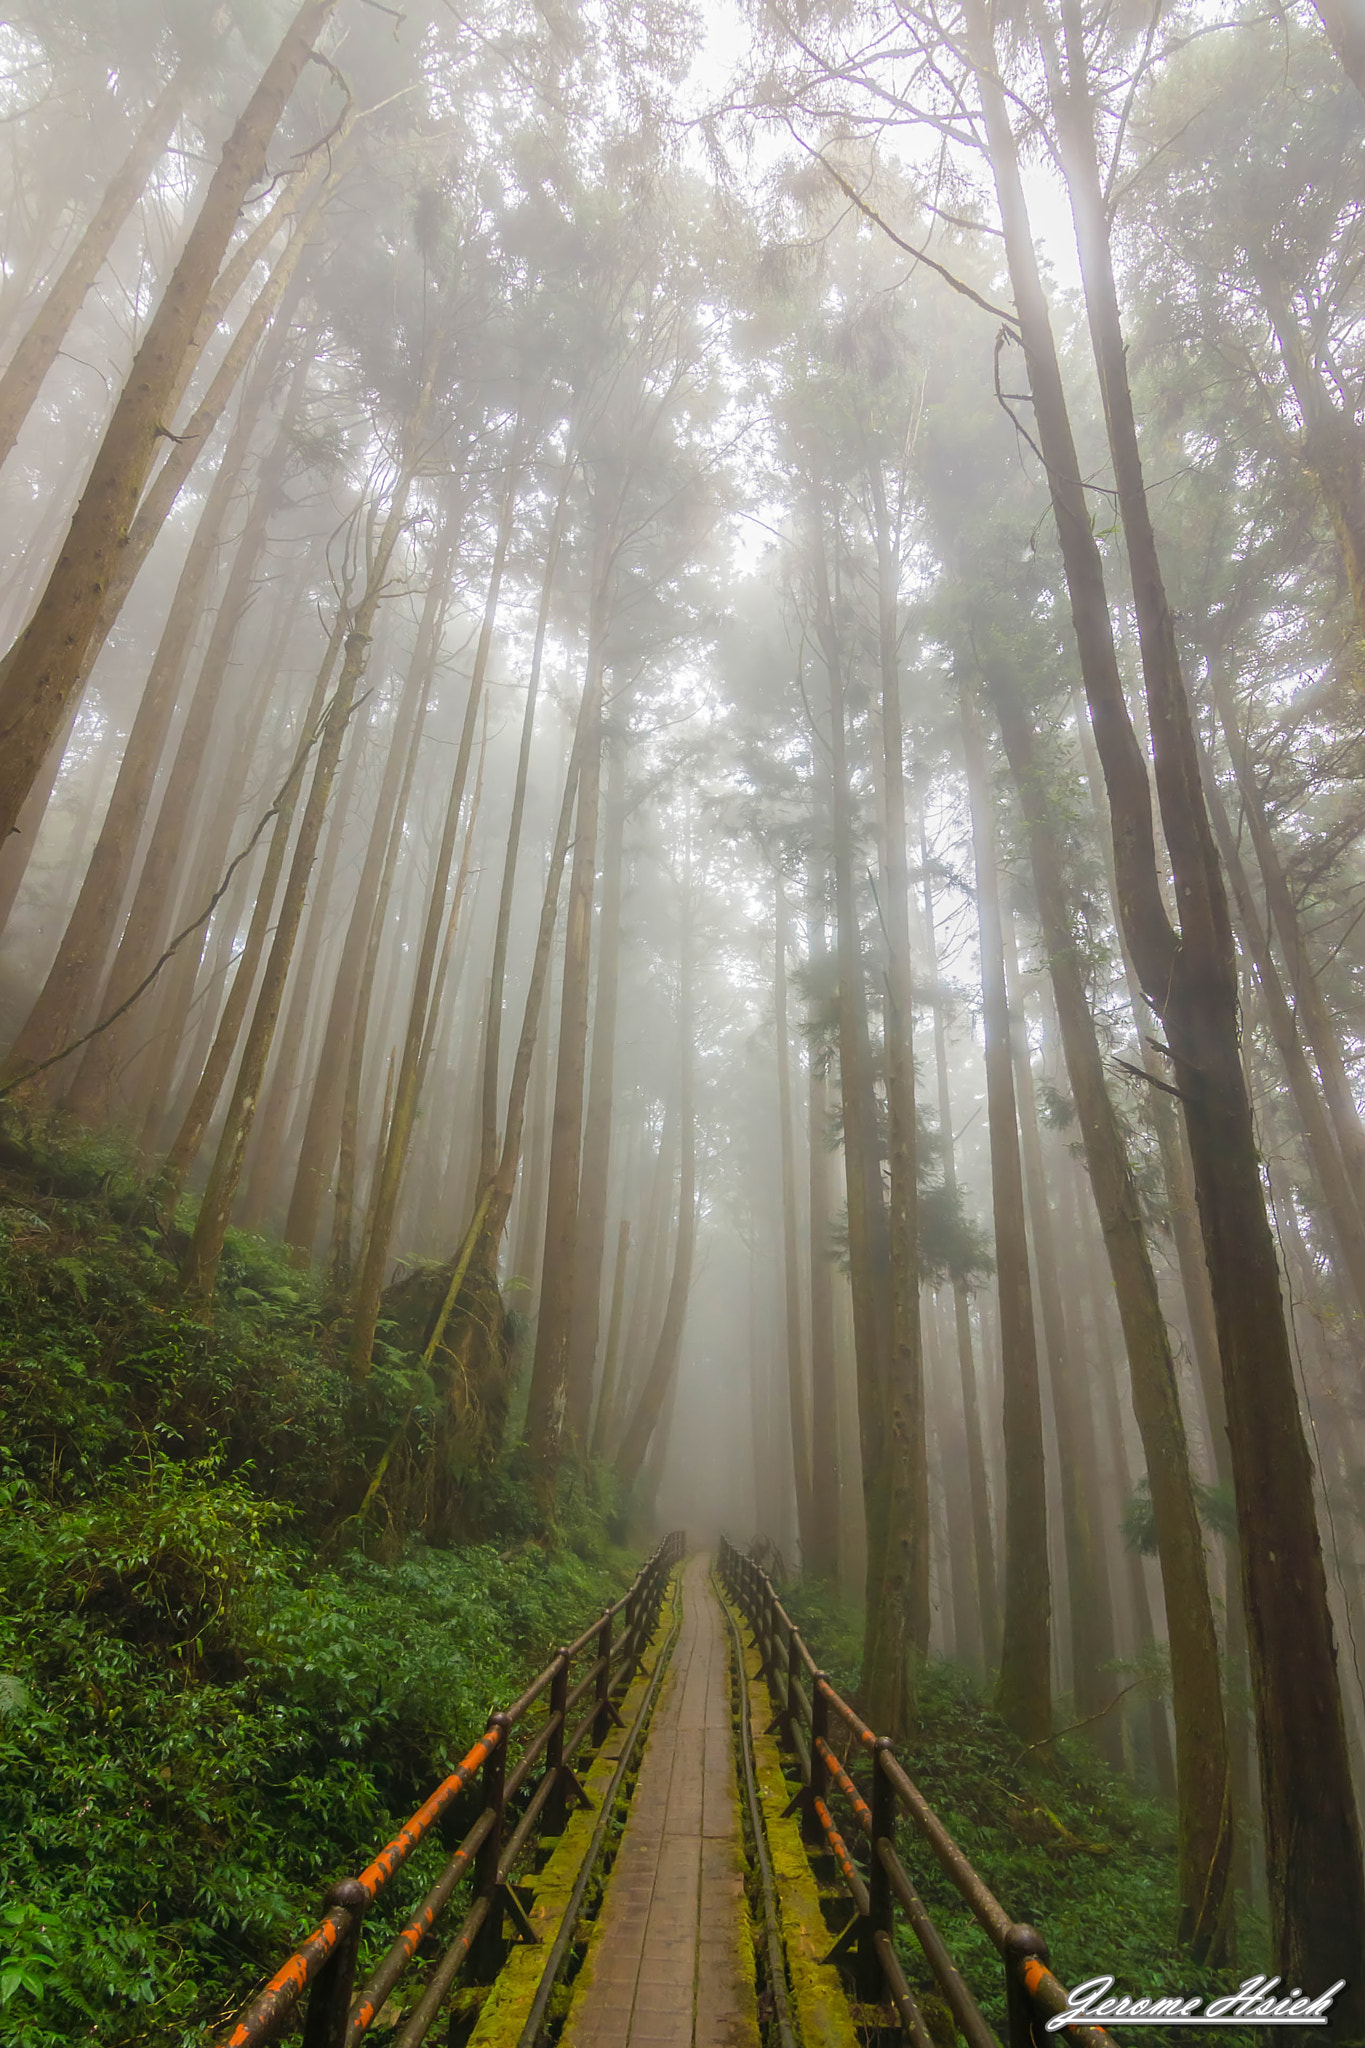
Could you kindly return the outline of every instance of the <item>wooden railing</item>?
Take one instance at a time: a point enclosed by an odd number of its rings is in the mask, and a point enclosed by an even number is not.
[[[362,2038],[449,1907],[464,1878],[472,1872],[473,1888],[460,1924],[435,1961],[418,2002],[406,2015],[393,2048],[416,2048],[425,2039],[465,1964],[476,1955],[495,1968],[504,1921],[510,1920],[521,1939],[536,1940],[509,1879],[536,1839],[561,1830],[571,1802],[586,1799],[572,1766],[585,1746],[597,1748],[620,1719],[615,1702],[626,1691],[655,1630],[671,1571],[683,1553],[685,1537],[676,1531],[664,1540],[625,1594],[575,1641],[562,1648],[516,1702],[491,1717],[484,1733],[460,1764],[359,1875],[334,1884],[323,1899],[323,1919],[247,2007],[224,2038],[223,2048],[259,2048],[277,2037],[307,1993],[303,2048],[350,2048]],[[364,1917],[412,1854],[477,1778],[481,1789],[480,1813],[374,1972],[357,1992],[355,1985]]]
[[[852,1918],[825,1960],[849,1965],[864,1998],[889,1998],[914,2048],[932,2048],[930,2033],[895,1949],[897,1908],[914,1935],[968,2048],[998,2048],[998,2043],[897,1852],[897,1820],[908,1818],[993,1944],[1003,1962],[1008,2048],[1037,2048],[1046,2022],[1068,2009],[1068,1993],[1049,1967],[1048,1947],[1037,1929],[1010,1919],[906,1773],[889,1738],[877,1736],[830,1684],[759,1566],[722,1537],[717,1561],[723,1585],[749,1625],[773,1702],[778,1740],[796,1759],[801,1782],[797,1797],[806,1844],[831,1854],[853,1907]],[[832,1720],[840,1723],[871,1774],[866,1797],[831,1742]],[[1113,2048],[1104,2030],[1071,2023],[1062,2034],[1079,2048]]]

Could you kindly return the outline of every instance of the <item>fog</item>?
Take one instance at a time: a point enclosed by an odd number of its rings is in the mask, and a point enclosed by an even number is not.
[[[1218,1818],[1231,1785],[1272,1875],[1248,1877],[1305,1974],[1312,1889],[1284,1845],[1301,1828],[1340,1888],[1329,1940],[1365,1913],[1357,1809],[1365,1784],[1361,1345],[1365,1264],[1361,647],[1365,646],[1364,74],[1345,7],[1177,8],[1152,19],[1055,0],[1008,22],[988,6],[698,9],[639,0],[543,7],[72,0],[10,9],[0,30],[0,504],[7,543],[0,594],[0,1110],[9,1143],[87,1145],[138,1182],[179,1284],[206,1317],[255,1242],[315,1303],[318,1350],[353,1409],[355,1461],[337,1508],[434,1545],[480,1534],[492,1474],[525,1488],[548,1544],[586,1493],[625,1540],[682,1525],[704,1546],[726,1532],[863,1616],[863,1686],[877,1726],[911,1728],[924,1658],[956,1659],[1026,1744],[1076,1725],[1109,1763],[1181,1802],[1182,1897],[1212,1928],[1230,1872]]]

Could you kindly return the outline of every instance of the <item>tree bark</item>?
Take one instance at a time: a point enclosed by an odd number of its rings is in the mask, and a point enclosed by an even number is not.
[[[105,262],[121,227],[133,210],[181,115],[190,71],[183,61],[163,88],[146,117],[124,161],[110,179],[100,203],[15,351],[0,381],[0,467],[6,461],[88,291]]]
[[[629,1493],[639,1477],[648,1447],[676,1382],[691,1284],[696,1228],[696,1134],[694,1092],[695,1059],[692,972],[692,920],[695,914],[689,877],[685,885],[680,962],[679,1001],[680,1071],[678,1102],[681,1160],[678,1232],[669,1292],[657,1345],[626,1428],[616,1462],[622,1485]]]
[[[507,473],[484,611],[418,958],[407,1031],[395,1087],[393,1111],[371,1208],[370,1235],[363,1254],[353,1299],[350,1359],[352,1376],[358,1380],[368,1375],[395,1216],[420,1088],[419,1063],[457,833],[521,478],[523,447],[518,428],[515,456]]]
[[[0,842],[12,829],[78,683],[108,579],[125,541],[156,452],[165,409],[237,220],[243,198],[264,169],[268,146],[310,51],[336,7],[338,0],[304,0],[230,138],[165,294],[147,330],[77,506],[65,546],[31,620],[0,666]]]
[[[995,1549],[967,1283],[960,1273],[952,1276],[955,1336],[961,1389],[971,1517],[974,1581],[984,1661],[988,1672],[998,1670],[1001,1647],[1001,1624]],[[958,1187],[944,1011],[938,988],[937,948],[928,849],[922,822],[920,842],[924,922],[927,941],[926,977],[933,999],[933,1029],[941,1157],[944,1180],[950,1196],[955,1196]]]
[[[1173,1361],[1127,1147],[1104,1076],[1103,1058],[1086,994],[1073,895],[1068,885],[1034,733],[1013,689],[1000,680],[993,686],[1006,752],[1023,811],[1033,880],[1062,1046],[1129,1361],[1134,1403],[1149,1476],[1169,1628],[1180,1823],[1178,1882],[1181,1911],[1180,1935],[1200,1956],[1223,1957],[1230,1936],[1232,1827],[1228,1750],[1220,1688],[1217,1637]]]
[[[1150,796],[1114,657],[1101,565],[1082,487],[1005,104],[978,0],[972,0],[977,62],[1014,291],[1024,333],[1037,423],[1077,627],[1078,651],[1114,815],[1121,913],[1144,990],[1163,1021],[1184,1108],[1218,1329],[1237,1504],[1266,1827],[1272,1945],[1289,1981],[1330,1981],[1343,1955],[1365,1954],[1365,1881],[1312,1481],[1239,1046],[1235,952],[1225,892],[1200,783],[1189,709],[1145,491],[1097,162],[1078,5],[1063,0],[1069,88],[1056,109],[1132,582],[1162,819],[1180,910],[1178,938],[1167,919],[1151,839]],[[1347,2031],[1365,2026],[1365,1985],[1348,1986],[1335,2017]],[[1146,819],[1146,845],[1122,829]]]
[[[909,881],[896,597],[899,569],[879,462],[872,460],[868,470],[875,524],[882,748],[877,767],[885,819],[884,903],[880,906],[887,953],[884,1005],[884,1062],[888,1125],[889,1197],[887,1219],[890,1274],[890,1339],[887,1360],[888,1513],[883,1596],[888,1627],[879,1644],[881,1665],[863,1678],[870,1699],[883,1703],[876,1725],[895,1737],[910,1733],[915,1718],[915,1661],[927,1655],[930,1618],[930,1529],[926,1421],[919,1286],[917,1128],[913,1042],[913,993],[909,922]]]
[[[278,368],[288,330],[283,325],[253,384],[196,528],[126,745],[111,799],[52,968],[5,1063],[4,1080],[45,1059],[84,1030],[94,1008],[111,938],[133,866],[143,820],[146,815],[227,511],[236,493],[264,396]],[[203,665],[224,674],[244,611],[291,444],[291,436],[312,354],[304,350],[259,477]],[[66,1069],[53,1069],[34,1083],[29,1097],[48,1103],[60,1098]],[[94,1052],[87,1056],[93,1082],[101,1060]],[[76,1099],[73,1108],[88,1119],[90,1104]]]
[[[570,1441],[586,1450],[600,1329],[600,1313],[612,1137],[617,1018],[629,736],[616,728],[606,734],[608,765],[591,1057],[577,1206],[577,1251],[573,1276],[566,1416]]]
[[[618,1361],[631,1228],[629,1217],[622,1217],[619,1227],[601,1385],[591,1441],[591,1456],[596,1459],[610,1458],[617,1430]]]
[[[1006,983],[996,855],[985,750],[975,707],[964,685],[961,694],[962,728],[972,822],[983,993],[983,1016],[1003,1394],[1005,1458],[1004,1515],[1005,1586],[1000,1668],[995,1695],[997,1711],[1024,1743],[1043,1744],[1051,1737],[1051,1628],[1044,1437]]]
[[[788,940],[788,908],[780,871],[775,878],[775,919],[774,1024],[777,1067],[783,1258],[784,1345],[798,1531],[803,1564],[808,1564],[814,1543],[811,1465],[801,1321],[795,1150],[792,1116],[789,1031],[787,1010],[786,955]]]
[[[448,524],[433,565],[414,648],[395,720],[371,832],[336,973],[298,1155],[297,1167],[283,1234],[299,1265],[311,1259],[340,1138],[339,1120],[362,981],[373,982],[374,939],[387,897],[397,850],[394,835],[403,817],[415,767],[415,749],[431,690],[448,595],[455,530]]]
[[[817,1578],[834,1586],[840,1576],[840,1465],[832,1256],[830,1242],[831,1219],[828,1081],[821,1060],[813,1043],[808,1054],[808,1184],[811,1370],[811,1443],[812,1547],[805,1566]],[[827,956],[825,921],[825,879],[812,855],[807,901],[808,960],[813,977],[821,976]]]

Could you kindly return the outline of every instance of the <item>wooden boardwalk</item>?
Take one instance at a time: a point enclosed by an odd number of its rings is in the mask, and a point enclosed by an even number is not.
[[[684,1568],[682,1627],[650,1731],[627,1823],[562,2037],[563,2048],[759,2048],[751,1937],[744,1894],[744,1863],[731,1718],[726,1627],[702,1557],[693,1557]]]

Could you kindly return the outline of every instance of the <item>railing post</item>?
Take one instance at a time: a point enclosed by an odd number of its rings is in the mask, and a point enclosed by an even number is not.
[[[786,1650],[787,1670],[786,1701],[779,1723],[780,1738],[787,1749],[796,1749],[795,1732],[800,1716],[798,1676],[799,1662],[798,1652],[801,1640],[796,1624],[792,1623],[789,1628]]]
[[[1003,1944],[1006,1986],[1007,2032],[1007,2048],[1036,2048],[1033,2032],[1034,2006],[1026,1975],[1026,1964],[1032,1959],[1046,1966],[1050,1959],[1050,1952],[1042,1936],[1030,1925],[1016,1922],[1006,1933]]]
[[[610,1726],[609,1688],[611,1675],[612,1625],[612,1614],[609,1608],[603,1615],[596,1637],[596,1655],[599,1665],[594,1692],[597,1708],[593,1724],[592,1738],[594,1747],[600,1747],[606,1739]]]
[[[323,1901],[324,1915],[339,1906],[349,1913],[349,1922],[312,1983],[303,2032],[303,2048],[345,2048],[363,1921],[370,1897],[355,1878],[346,1878],[332,1885]]]
[[[809,1786],[802,1812],[802,1836],[807,1843],[825,1846],[825,1834],[814,1809],[815,1799],[828,1802],[829,1772],[819,1744],[828,1740],[829,1714],[828,1701],[823,1690],[825,1673],[817,1670],[812,1679],[812,1700]]]
[[[544,1809],[543,1829],[546,1834],[559,1834],[563,1828],[567,1810],[562,1773],[569,1670],[569,1660],[566,1650],[561,1647],[555,1657],[548,1704],[551,1718],[558,1718],[547,1743],[545,1768],[547,1776],[553,1776],[554,1782]]]
[[[894,1899],[888,1875],[878,1851],[879,1841],[886,1840],[891,1849],[895,1848],[897,1814],[895,1790],[884,1768],[884,1762],[893,1745],[888,1737],[880,1737],[876,1741],[873,1753],[871,1812],[871,1859],[869,1883],[869,1916],[873,1932],[891,1933],[893,1929]]]
[[[508,1739],[511,1725],[506,1715],[498,1712],[489,1718],[488,1731],[498,1731],[498,1740],[483,1766],[481,1782],[484,1809],[494,1812],[493,1824],[478,1851],[475,1868],[475,1890],[488,1900],[487,1916],[471,1948],[471,1969],[487,1980],[496,1974],[500,1964],[502,1905],[499,1895],[498,1872],[504,1840],[505,1790]]]

